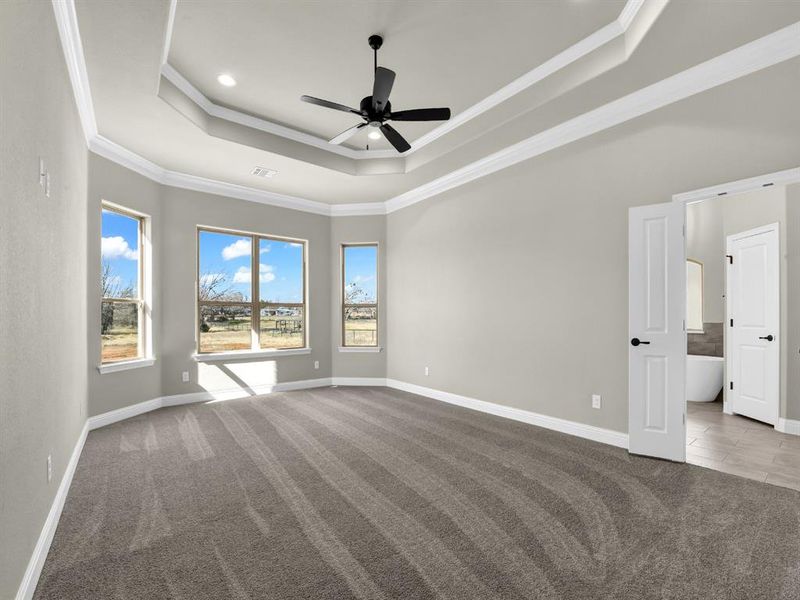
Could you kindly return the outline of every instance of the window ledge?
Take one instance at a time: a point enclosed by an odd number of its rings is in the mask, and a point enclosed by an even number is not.
[[[339,352],[350,353],[377,353],[381,352],[383,348],[380,346],[373,346],[365,347],[355,346],[345,347],[341,346],[337,348]]]
[[[156,360],[155,358],[144,358],[138,359],[102,364],[97,367],[97,369],[101,374],[105,374],[151,366],[155,364]]]
[[[312,350],[309,346],[305,348],[277,349],[253,350],[234,351],[210,353],[196,353],[191,356],[196,362],[207,362],[242,359],[276,357],[310,354]]]

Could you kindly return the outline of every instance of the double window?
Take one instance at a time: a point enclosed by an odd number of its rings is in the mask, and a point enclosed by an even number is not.
[[[197,296],[198,306],[198,353],[211,353],[250,350],[306,348],[306,241],[202,228],[198,228]]]
[[[342,275],[342,347],[376,347],[378,343],[378,245],[370,242],[370,244],[344,244],[341,249]]]
[[[103,202],[101,218],[101,363],[106,364],[146,358],[148,345],[146,325],[149,319],[146,297],[147,279],[145,271],[146,260],[147,220],[146,216]]]

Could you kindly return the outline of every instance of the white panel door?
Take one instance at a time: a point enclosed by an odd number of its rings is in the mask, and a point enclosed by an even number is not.
[[[729,331],[728,354],[728,399],[732,412],[774,425],[777,424],[779,409],[779,369],[780,357],[778,336],[779,330],[779,296],[780,282],[778,223],[727,237],[728,271],[728,301],[727,306]]]
[[[685,248],[683,235],[684,205],[672,203],[630,208],[629,214],[629,449],[631,453],[647,455],[681,462],[685,461],[685,407],[686,335],[684,325],[686,298]]]

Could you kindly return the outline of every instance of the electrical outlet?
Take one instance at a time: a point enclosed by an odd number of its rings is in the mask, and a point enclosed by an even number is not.
[[[189,372],[187,371],[183,371],[182,374],[182,381],[183,383],[187,383],[190,381]]]
[[[48,483],[51,482],[52,478],[52,459],[51,455],[48,455],[47,460],[47,479]]]
[[[318,361],[314,361],[314,368],[315,370],[319,369],[319,361],[317,360]]]
[[[592,397],[592,408],[596,409],[600,409],[601,407],[601,395],[597,394],[593,394]]]
[[[424,372],[425,376],[429,376],[429,367],[427,366],[424,367]]]

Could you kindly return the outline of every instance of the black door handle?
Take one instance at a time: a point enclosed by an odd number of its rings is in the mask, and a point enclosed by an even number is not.
[[[644,341],[637,339],[639,338],[634,337],[631,341],[631,345],[635,347],[640,345],[641,344],[648,345],[651,343],[648,341]]]
[[[767,341],[771,342],[774,340],[774,336],[771,334],[770,334],[766,336],[759,336],[759,339],[767,340]]]

